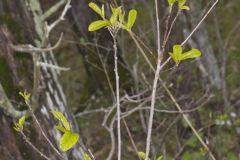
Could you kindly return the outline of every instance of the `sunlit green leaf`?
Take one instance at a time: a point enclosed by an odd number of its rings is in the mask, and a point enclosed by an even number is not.
[[[146,155],[145,154],[144,152],[138,152],[138,154],[137,152],[138,156],[141,160],[145,160]],[[150,158],[147,159],[150,160]]]
[[[156,159],[159,160],[163,160],[163,156],[160,156]]]
[[[119,17],[119,22],[123,24],[124,22],[125,24],[124,19],[124,13],[122,12],[120,12]]]
[[[116,8],[111,5],[110,4],[110,8],[113,14],[115,12]]]
[[[91,2],[88,4],[91,9],[95,11],[95,12],[101,16],[102,16],[102,12],[100,8],[99,9],[98,5],[92,2]]]
[[[197,49],[193,49],[191,50],[186,52],[182,54],[180,60],[183,60],[191,58],[195,58],[201,56],[201,52]]]
[[[72,148],[77,142],[79,138],[79,134],[73,133],[71,131],[67,131],[67,133],[66,131],[62,137],[61,136],[60,143],[60,148],[62,151],[66,151]]]
[[[177,0],[168,0],[169,5],[172,6],[176,1]]]
[[[173,53],[169,52],[170,55],[177,65],[183,60],[191,58],[195,58],[201,56],[201,52],[197,49],[193,49],[189,51],[182,53],[182,46],[180,45],[174,45],[173,48]]]
[[[143,152],[138,152],[138,154],[137,152],[138,156],[141,160],[145,160],[145,153]]]
[[[20,90],[19,95],[20,95],[24,98],[25,102],[30,100],[30,98],[31,94],[26,91],[22,92]]]
[[[181,59],[180,59],[182,52],[182,46],[180,45],[174,45],[173,48],[173,53],[169,52],[171,53],[169,53],[177,65],[179,64]]]
[[[134,24],[136,20],[137,15],[137,11],[134,9],[130,10],[130,11],[128,15],[128,24],[127,25],[130,30]]]
[[[14,123],[14,127],[13,128],[17,131],[22,131],[23,129],[23,128],[25,121],[26,117],[24,116],[22,116],[18,121],[18,123]]]
[[[68,129],[67,131],[64,127],[60,126],[54,126],[54,128],[64,133],[68,131]]]
[[[24,127],[23,126],[25,122],[26,117],[24,116],[23,116],[19,119],[18,123],[20,127]]]
[[[179,60],[176,56],[176,55],[170,52],[169,53],[170,55],[174,61],[177,65],[181,62]]]
[[[110,25],[109,21],[105,20],[97,20],[99,21],[95,21],[90,24],[88,28],[89,31],[95,31],[102,28]]]
[[[104,5],[102,5],[101,12],[102,18],[105,18],[105,10]]]
[[[61,112],[55,111],[51,111],[52,114],[62,123],[66,130],[70,130],[70,124],[69,123],[65,117]]]
[[[178,0],[178,4],[179,8],[180,8],[185,5],[186,1],[187,0]]]
[[[112,15],[110,19],[110,21],[112,25],[116,25],[117,20],[120,14],[122,9],[121,10],[121,5],[120,7],[114,8],[113,11]]]
[[[190,10],[189,6],[183,5],[185,6],[181,6],[180,9],[183,10]]]
[[[84,160],[92,160],[89,155],[85,153],[84,155],[83,153],[83,156]]]

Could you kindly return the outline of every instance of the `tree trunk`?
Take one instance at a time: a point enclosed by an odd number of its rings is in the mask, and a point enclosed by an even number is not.
[[[9,100],[19,101],[18,91],[26,89],[31,93],[34,89],[32,86],[32,80],[34,79],[32,76],[32,65],[31,56],[26,53],[14,53],[11,49],[9,43],[28,43],[37,47],[47,47],[52,46],[45,37],[44,26],[46,21],[42,19],[43,12],[41,8],[41,4],[36,0],[2,0],[0,2],[0,6],[3,10],[0,11],[0,18],[6,27],[2,25],[0,34],[1,39],[0,52],[0,65],[5,67],[2,72],[8,74],[8,76],[1,75],[0,92],[0,106],[4,113],[0,112],[1,117],[0,120],[1,127],[0,151],[5,156],[1,156],[1,160],[18,159],[33,159],[37,160],[42,158],[39,156],[26,145],[22,139],[18,140],[19,135],[12,129],[13,123],[12,124],[13,118],[18,117],[24,113],[17,111],[16,105],[11,103]],[[73,131],[79,132],[78,127],[71,111],[68,107],[64,93],[58,79],[60,73],[53,69],[41,67],[40,72],[40,85],[36,87],[38,96],[32,95],[37,97],[36,108],[35,113],[42,126],[43,129],[55,145],[56,146],[59,141],[60,133],[53,128],[56,123],[48,111],[55,110],[64,113],[71,123]],[[58,159],[56,155],[46,142],[33,120],[29,120],[32,127],[27,126],[31,131],[26,131],[31,141],[43,152],[53,160]],[[83,144],[80,142],[66,157],[66,159],[77,160],[82,160],[82,154],[80,151],[85,151]],[[51,51],[49,52],[39,53],[41,58],[40,61],[49,64],[56,65],[56,61],[54,57],[54,53]],[[7,81],[2,81],[8,77]],[[47,44],[42,42],[46,40]],[[14,158],[10,157],[15,154]],[[27,147],[25,151],[22,149]],[[21,140],[23,142],[17,142]]]

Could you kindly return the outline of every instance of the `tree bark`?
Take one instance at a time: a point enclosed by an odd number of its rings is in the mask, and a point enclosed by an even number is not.
[[[1,136],[0,143],[0,151],[10,151],[3,153],[7,156],[1,156],[1,160],[8,160],[12,158],[8,153],[12,153],[17,156],[13,159],[33,159],[37,160],[43,159],[39,156],[35,156],[37,153],[26,151],[22,151],[20,143],[16,143],[18,136],[12,128],[13,124],[13,118],[22,115],[22,112],[18,111],[15,105],[10,103],[9,99],[14,99],[14,101],[19,101],[18,91],[27,89],[31,94],[33,74],[31,56],[26,53],[14,53],[10,48],[9,43],[28,43],[38,47],[42,47],[51,46],[47,39],[46,43],[42,42],[49,37],[44,37],[44,29],[45,21],[40,18],[43,14],[39,1],[35,0],[2,0],[0,2],[0,6],[3,10],[0,11],[1,22],[5,24],[9,34],[9,37],[8,38],[3,30],[3,24],[1,27],[0,37],[1,42],[0,49],[0,59],[2,58],[6,64],[6,73],[10,72],[9,80],[8,81],[13,83],[6,85],[5,81],[1,86],[4,86],[0,92],[0,102],[4,101],[6,103],[0,103],[1,110],[5,111],[0,113],[1,115],[0,124],[5,128],[1,128],[3,133],[3,137],[8,135],[8,138],[4,139]],[[64,92],[58,79],[60,73],[53,69],[45,68],[40,68],[40,83],[36,90],[39,97],[37,100],[35,113],[42,126],[43,129],[50,138],[56,147],[60,137],[60,133],[54,129],[54,125],[56,125],[56,121],[51,116],[49,111],[56,110],[64,113],[71,123],[72,124],[72,128],[75,132],[79,132],[79,130],[72,113],[68,107]],[[33,127],[26,126],[31,131],[26,131],[28,134],[31,141],[43,152],[53,160],[58,158],[51,148],[44,139],[38,128],[32,120],[28,120]],[[66,159],[77,160],[82,160],[82,154],[80,151],[85,151],[83,143],[79,142],[77,146],[68,154]],[[57,65],[53,52],[46,52],[44,53],[40,53],[41,61],[42,62],[54,65]],[[6,141],[11,142],[11,146],[10,144],[5,145]],[[11,94],[6,94],[10,89]],[[6,88],[6,86],[14,86],[10,88]],[[7,114],[11,117],[6,119]],[[23,154],[27,154],[28,158]]]

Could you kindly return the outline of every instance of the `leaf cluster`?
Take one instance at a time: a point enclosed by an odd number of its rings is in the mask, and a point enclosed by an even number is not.
[[[24,98],[25,102],[28,102],[30,100],[31,94],[26,91],[21,92],[20,90],[19,95],[22,96]]]
[[[201,56],[201,52],[197,49],[194,48],[188,51],[183,53],[183,50],[181,45],[174,45],[173,48],[173,52],[169,52],[170,55],[175,62],[177,66],[178,65],[179,65],[180,62],[187,59],[191,58],[195,58]]]
[[[63,126],[58,126],[60,125],[54,126],[55,128],[56,129],[62,132],[63,134],[63,135],[60,140],[60,144],[59,146],[62,151],[66,151],[72,148],[73,148],[73,147],[77,142],[79,138],[79,134],[75,133],[73,133],[70,129],[70,124],[67,120],[65,116],[60,112],[56,111],[51,111],[51,112],[55,117],[56,118],[61,122]]]
[[[170,5],[172,7],[174,4],[178,2],[178,8],[181,10],[190,10],[189,6],[185,5],[186,4],[186,0],[168,0],[169,7]]]
[[[89,2],[89,7],[99,15],[102,19],[100,20],[95,21],[90,24],[88,28],[89,31],[94,31],[98,30],[102,28],[108,27],[113,28],[121,28],[130,31],[134,24],[136,20],[137,15],[137,11],[134,9],[130,10],[128,14],[128,19],[126,22],[124,18],[125,14],[121,6],[117,7],[110,6],[112,14],[108,19],[105,15],[105,8],[103,4],[101,8],[98,5],[92,2],[90,4]]]
[[[23,128],[25,121],[26,117],[24,116],[22,116],[18,121],[18,123],[14,123],[14,127],[13,127],[16,131],[20,132],[24,129]]]
[[[145,160],[146,158],[146,156],[144,152],[139,152],[137,153],[140,160]],[[161,156],[157,157],[155,155],[154,160],[163,160],[163,156],[159,155]],[[147,159],[150,160],[150,158]]]

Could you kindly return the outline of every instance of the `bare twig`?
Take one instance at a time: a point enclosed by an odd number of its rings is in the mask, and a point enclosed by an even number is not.
[[[121,112],[120,107],[120,102],[119,87],[119,83],[118,66],[118,61],[117,48],[117,44],[116,35],[117,31],[116,30],[110,31],[112,30],[109,30],[112,36],[113,40],[114,56],[115,62],[114,60],[115,64],[115,68],[114,68],[116,84],[116,97],[117,113],[117,125],[118,141],[118,160],[121,160],[121,133],[120,116]]]
[[[37,62],[37,66],[49,68],[61,71],[69,71],[70,69],[71,68],[62,67],[51,64],[46,63],[42,62]]]
[[[23,131],[20,131],[20,132],[24,139],[27,144],[34,150],[42,157],[47,160],[50,160],[50,158],[49,158],[44,154],[36,147],[30,142],[26,136]]]
[[[61,42],[63,37],[63,33],[62,32],[57,42],[53,47],[45,48],[41,48],[35,47],[30,44],[26,45],[16,45],[10,44],[10,47],[14,50],[18,52],[32,53],[37,53],[48,52],[53,50],[59,47],[59,46]]]
[[[65,6],[63,11],[58,19],[51,24],[46,26],[47,30],[47,38],[48,36],[54,27],[58,24],[63,20],[64,20],[64,16],[65,16],[67,12],[71,7],[70,2],[71,4],[71,0],[68,0]]]
[[[42,19],[44,20],[48,20],[46,19],[48,18],[59,10],[60,7],[66,3],[66,0],[61,0],[59,1],[50,8],[42,15]]]
[[[191,37],[199,27],[205,19],[216,5],[217,4],[219,0],[216,0],[214,3],[202,18],[196,26],[189,35],[181,44],[183,46]]]
[[[124,118],[123,121],[123,122],[127,131],[129,137],[133,147],[139,159],[141,160],[139,156],[138,155],[138,150],[132,136],[129,128]]]
[[[158,0],[155,0],[156,17],[157,25],[157,45],[158,43],[157,51],[158,55],[157,64],[157,69],[156,69],[154,78],[152,91],[151,98],[151,106],[149,119],[148,128],[146,144],[146,150],[145,155],[146,153],[145,160],[148,160],[150,150],[151,138],[152,130],[153,118],[155,105],[156,97],[157,86],[159,77],[159,74],[161,69],[161,65],[163,54],[163,52],[161,52],[160,35],[160,26],[158,14]],[[170,18],[170,16],[169,17],[168,15],[167,23],[166,28],[167,26],[165,33],[167,33],[168,29],[168,22]],[[170,6],[169,15],[171,14],[172,9]],[[162,48],[164,48],[164,44],[163,46]],[[163,50],[165,49],[161,49]]]

